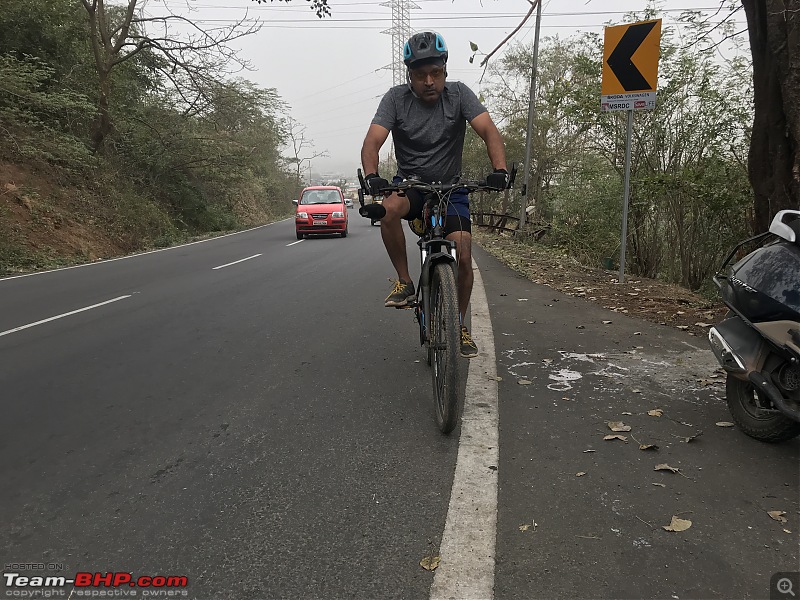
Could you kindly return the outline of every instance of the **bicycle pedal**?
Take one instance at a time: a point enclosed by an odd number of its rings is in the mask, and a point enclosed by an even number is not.
[[[413,304],[406,304],[408,305],[400,306],[395,306],[396,309],[403,310],[407,310],[415,308]]]

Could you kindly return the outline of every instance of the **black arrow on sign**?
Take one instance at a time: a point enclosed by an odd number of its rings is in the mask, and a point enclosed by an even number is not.
[[[632,57],[657,23],[655,21],[630,26],[626,31],[609,57],[607,63],[625,91],[637,91],[653,89],[632,61]]]

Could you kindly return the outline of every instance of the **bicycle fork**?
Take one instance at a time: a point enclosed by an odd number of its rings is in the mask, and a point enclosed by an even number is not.
[[[457,282],[457,266],[456,243],[450,240],[440,239],[428,240],[420,239],[417,243],[420,248],[421,270],[417,290],[418,295],[413,305],[416,319],[420,328],[420,345],[430,344],[429,331],[430,299],[431,275],[436,264],[443,262],[448,262],[453,271]]]

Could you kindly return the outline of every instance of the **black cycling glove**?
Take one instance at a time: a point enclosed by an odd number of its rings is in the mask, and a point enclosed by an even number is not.
[[[374,203],[366,204],[359,208],[359,214],[363,217],[378,221],[384,218],[386,214],[386,208],[381,204],[376,202]]]
[[[389,186],[389,182],[385,179],[380,177],[377,173],[370,173],[365,177],[365,181],[370,195],[375,196],[381,194],[381,190]]]
[[[496,169],[494,172],[486,177],[486,185],[491,188],[498,190],[503,190],[508,187],[509,179],[508,172],[504,169]]]

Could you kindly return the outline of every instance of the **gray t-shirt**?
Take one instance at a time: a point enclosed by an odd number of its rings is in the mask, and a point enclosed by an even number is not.
[[[391,131],[394,143],[399,175],[406,178],[413,175],[427,182],[439,181],[448,183],[461,174],[462,154],[467,123],[487,110],[472,91],[462,82],[446,82],[444,90],[436,104],[429,106],[414,96],[407,85],[394,86],[382,98],[372,122]]]

